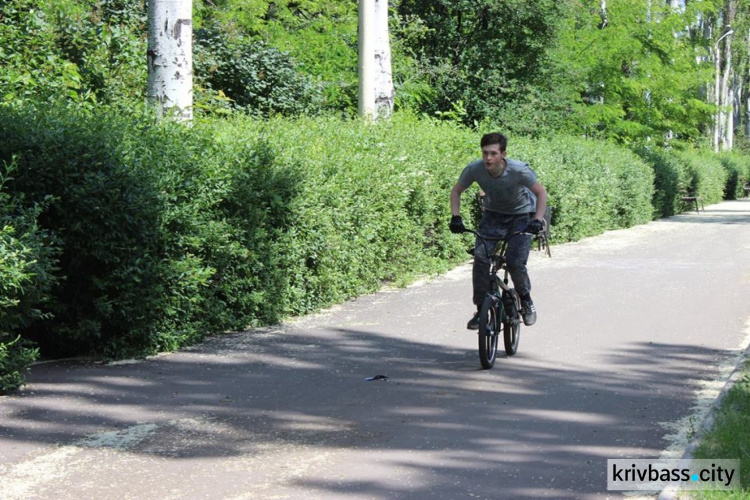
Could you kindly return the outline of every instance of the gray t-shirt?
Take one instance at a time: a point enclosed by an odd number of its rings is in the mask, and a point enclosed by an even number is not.
[[[518,214],[534,212],[536,208],[536,198],[529,188],[537,182],[537,176],[526,163],[511,159],[506,159],[507,167],[501,176],[494,178],[488,173],[481,159],[466,166],[459,177],[458,184],[465,189],[476,181],[485,194],[484,201],[485,210],[502,214]]]

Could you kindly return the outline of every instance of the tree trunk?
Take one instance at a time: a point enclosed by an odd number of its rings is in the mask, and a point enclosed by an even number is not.
[[[742,125],[742,116],[741,112],[742,108],[742,100],[743,84],[742,79],[737,77],[735,72],[731,93],[732,104],[731,125],[729,129],[729,149],[732,151],[733,147],[735,130],[740,128]]]
[[[374,62],[375,66],[374,83],[375,87],[374,96],[374,103],[376,118],[387,118],[392,114],[394,105],[394,88],[392,78],[391,53],[389,35],[389,22],[388,0],[375,0],[374,24],[375,28],[374,45]]]
[[[744,117],[744,138],[750,138],[750,61],[745,60],[744,68],[741,72],[743,81],[746,85],[742,85],[741,102],[744,101],[745,105],[744,110],[745,110]],[[745,54],[750,54],[750,29],[746,30],[745,45]],[[741,112],[742,106],[738,107],[738,112]]]
[[[149,100],[156,108],[159,117],[169,116],[179,121],[192,121],[193,94],[192,45],[192,0],[148,0],[148,49],[147,53],[148,71],[147,93]]]
[[[725,61],[724,72],[722,80],[721,99],[721,109],[720,113],[721,123],[721,136],[722,150],[731,150],[731,137],[733,126],[733,101],[730,92],[730,82],[733,77],[732,64],[733,66],[731,46],[731,34],[726,38],[725,47]]]
[[[721,70],[720,64],[721,52],[718,46],[718,41],[716,42],[714,52],[714,63],[715,81],[713,95],[713,101],[716,107],[714,113],[713,144],[714,152],[718,153],[721,130],[720,111],[721,101],[720,97],[721,93],[721,84],[720,80]]]
[[[724,64],[719,99],[718,122],[720,145],[720,150],[731,150],[733,139],[733,100],[730,91],[730,87],[733,83],[734,75],[732,53],[733,27],[736,15],[736,6],[734,0],[726,0],[725,8],[723,14],[720,19],[725,26],[725,33],[719,40],[724,37]],[[718,140],[715,144],[715,151],[719,150]],[[719,55],[721,50],[717,43],[717,47]]]
[[[372,120],[375,116],[374,53],[374,44],[373,21],[375,0],[359,0],[359,30],[358,37],[359,59],[359,115]]]

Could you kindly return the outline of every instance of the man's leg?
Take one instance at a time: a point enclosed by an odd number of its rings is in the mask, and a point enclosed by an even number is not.
[[[527,263],[532,241],[532,236],[523,234],[512,237],[509,241],[506,256],[507,267],[517,293],[521,296],[529,294],[531,290],[531,285],[527,268]],[[522,215],[513,218],[511,225],[511,232],[515,232],[522,231],[528,224],[530,218],[526,215]]]
[[[510,240],[506,254],[507,267],[512,279],[514,287],[520,298],[522,303],[522,314],[525,325],[531,326],[536,320],[536,310],[530,296],[531,284],[527,268],[527,263],[532,241],[532,236],[528,235],[517,235]],[[520,231],[524,229],[531,218],[525,214],[514,218],[511,227],[512,232]]]

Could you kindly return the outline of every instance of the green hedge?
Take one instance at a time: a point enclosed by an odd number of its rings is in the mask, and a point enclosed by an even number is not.
[[[25,295],[29,307],[14,324],[5,325],[4,347],[18,335],[38,343],[46,355],[91,354],[120,357],[174,349],[200,340],[205,334],[275,322],[285,316],[305,313],[380,288],[384,282],[407,283],[418,274],[442,272],[465,259],[470,238],[449,234],[449,192],[464,165],[479,156],[479,133],[450,124],[398,114],[386,123],[369,124],[326,117],[260,120],[236,115],[228,120],[199,121],[189,128],[170,123],[157,123],[149,116],[108,111],[82,112],[59,108],[0,108],[0,160],[3,167],[5,202],[0,215],[13,222],[3,236],[15,246],[26,237],[28,253],[14,265],[22,286],[40,293]],[[654,215],[654,168],[626,148],[570,137],[533,141],[511,137],[508,155],[529,162],[549,191],[555,241],[567,241],[649,221]],[[727,172],[717,160],[695,160],[675,154],[684,164],[680,171],[712,201],[717,185],[724,186]],[[463,213],[468,219],[474,202],[469,192],[464,197]],[[2,300],[15,301],[14,291],[1,290]],[[35,285],[31,275],[46,277]]]
[[[13,173],[15,165],[11,159],[0,172],[0,395],[19,386],[28,367],[38,356],[38,351],[28,341],[21,339],[17,330],[50,316],[43,311],[51,300],[50,291],[56,280],[54,275],[58,244],[52,235],[38,227],[36,220],[49,200],[43,200],[28,207],[22,207],[22,196],[12,196],[5,187]]]
[[[750,157],[734,153],[723,153],[718,157],[727,173],[727,179],[726,186],[724,190],[724,198],[731,200],[741,198],[747,196],[745,188],[750,182]]]
[[[277,321],[281,316],[309,311],[378,288],[385,281],[405,282],[415,274],[445,270],[460,259],[465,245],[447,232],[447,194],[456,174],[455,167],[468,161],[467,151],[475,148],[472,134],[433,122],[422,126],[414,119],[395,120],[383,128],[331,119],[268,122],[245,120],[199,124],[190,129],[171,124],[154,125],[148,117],[124,117],[105,112],[83,114],[66,109],[22,110],[0,109],[0,159],[8,163],[15,157],[16,173],[6,187],[29,205],[47,200],[48,205],[38,216],[39,225],[60,239],[59,278],[48,310],[55,316],[19,330],[55,356],[89,352],[109,357],[177,348],[197,340],[207,333]]]
[[[684,204],[680,199],[682,192],[692,188],[686,162],[674,151],[637,145],[633,150],[650,165],[654,173],[654,186],[652,202],[654,213],[654,218],[668,217],[684,211]]]
[[[685,165],[687,174],[684,187],[687,191],[703,197],[705,204],[711,204],[720,202],[724,197],[724,191],[727,184],[728,176],[728,172],[723,166],[718,156],[708,151],[693,151],[678,152],[676,153],[680,159]]]
[[[549,196],[549,205],[553,207],[552,237],[555,242],[573,241],[609,230],[628,227],[651,220],[652,212],[651,200],[653,189],[653,174],[648,165],[629,150],[609,143],[570,137],[560,137],[550,140],[519,140],[509,142],[509,156],[520,158],[530,163],[547,189]]]
[[[750,179],[750,157],[734,153],[723,153],[718,155],[702,150],[693,150],[681,151],[639,146],[634,149],[653,169],[655,177],[655,185],[653,202],[655,218],[666,217],[681,213],[690,206],[679,199],[687,193],[703,197],[705,204],[717,203],[725,199],[734,199],[745,196],[744,186]]]

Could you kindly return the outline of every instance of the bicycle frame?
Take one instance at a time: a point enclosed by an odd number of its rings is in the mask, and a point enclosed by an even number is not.
[[[500,290],[510,292],[511,288],[508,284],[508,278],[509,274],[506,266],[505,254],[510,239],[518,235],[525,234],[532,234],[518,231],[504,237],[492,237],[481,234],[474,230],[466,229],[466,231],[472,233],[481,240],[487,257],[490,262],[490,290],[487,292],[491,294],[495,293],[500,297]],[[497,242],[502,242],[499,247],[490,252],[491,242],[495,242],[497,247]],[[503,279],[500,279],[497,273],[501,268],[504,272]]]

